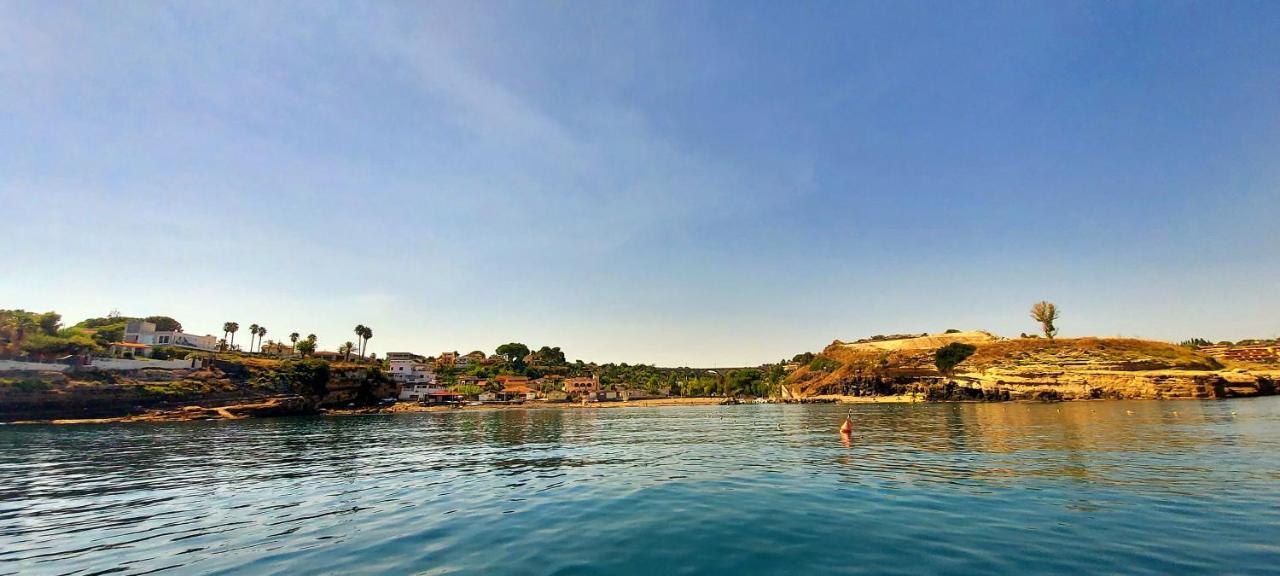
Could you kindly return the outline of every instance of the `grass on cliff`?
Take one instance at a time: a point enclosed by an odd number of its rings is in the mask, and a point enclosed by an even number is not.
[[[1092,363],[1112,366],[1116,369],[1218,370],[1224,366],[1216,360],[1193,349],[1168,343],[1135,339],[1086,337],[1053,340],[1026,338],[1004,340],[979,346],[977,352],[962,365],[971,369],[995,367],[1014,367],[1033,364],[1085,365]]]

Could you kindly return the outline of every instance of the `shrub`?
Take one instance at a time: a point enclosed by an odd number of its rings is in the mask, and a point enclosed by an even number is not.
[[[938,370],[943,374],[950,375],[956,366],[962,362],[976,351],[976,347],[972,345],[958,342],[954,342],[938,349],[935,353],[935,364]]]
[[[832,372],[841,367],[842,363],[833,359],[819,356],[814,358],[809,362],[808,366],[810,370],[815,371]]]

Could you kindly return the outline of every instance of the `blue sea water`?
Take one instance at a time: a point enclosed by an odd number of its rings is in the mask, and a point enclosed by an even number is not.
[[[1280,398],[1223,401],[781,406],[770,405],[482,411],[161,424],[0,427],[0,574],[196,573],[291,574],[1026,574],[1275,574],[1280,568]],[[851,411],[857,430],[846,443],[836,431],[842,417]]]

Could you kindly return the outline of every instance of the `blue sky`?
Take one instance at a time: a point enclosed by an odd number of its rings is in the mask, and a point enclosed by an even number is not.
[[[171,314],[196,333],[216,332],[225,320],[266,325],[271,338],[314,331],[326,350],[350,339],[357,322],[375,328],[370,350],[489,350],[506,341],[562,346],[571,359],[687,365],[754,364],[877,333],[984,328],[1006,336],[1036,329],[1026,312],[1040,298],[1060,304],[1062,334],[1227,339],[1280,335],[1280,233],[1280,4],[1265,2],[1008,3],[478,2],[426,3],[0,2],[0,213],[9,240],[0,281],[0,308],[56,309],[73,321],[117,309],[128,315]]]

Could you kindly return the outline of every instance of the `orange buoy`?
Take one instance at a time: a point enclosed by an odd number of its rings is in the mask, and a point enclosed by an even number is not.
[[[853,427],[850,419],[847,415],[844,421],[840,428],[841,434],[851,434]]]

